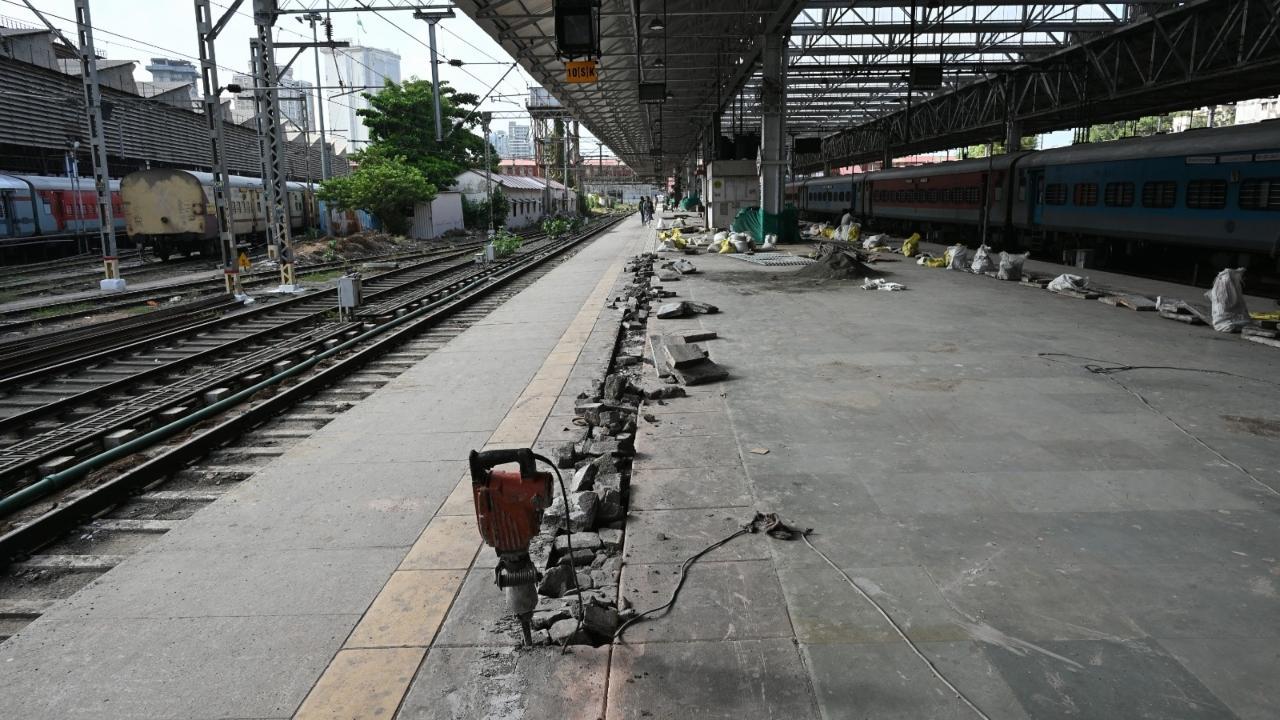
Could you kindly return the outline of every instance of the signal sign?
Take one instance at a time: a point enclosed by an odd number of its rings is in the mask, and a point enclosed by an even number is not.
[[[595,83],[598,81],[597,64],[596,60],[587,60],[583,61],[570,61],[565,63],[565,83],[571,83],[584,84]]]

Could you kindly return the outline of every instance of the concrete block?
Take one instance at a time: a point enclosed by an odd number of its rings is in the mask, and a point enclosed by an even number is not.
[[[231,394],[231,389],[227,387],[219,387],[205,392],[204,397],[206,404],[213,404],[222,400]]]
[[[121,445],[138,435],[138,430],[129,428],[115,431],[106,435],[103,439],[103,447],[106,449],[111,449]]]
[[[38,474],[42,477],[56,473],[66,469],[76,464],[77,460],[76,456],[59,456],[50,459],[38,465],[37,470]]]

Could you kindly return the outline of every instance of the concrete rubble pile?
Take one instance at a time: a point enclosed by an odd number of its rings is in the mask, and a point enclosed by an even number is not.
[[[650,303],[665,296],[651,285],[656,257],[650,253],[633,259],[625,270],[633,275],[622,296],[614,299],[609,306],[622,309],[621,331],[611,370],[588,391],[580,394],[575,405],[574,440],[557,445],[552,456],[564,473],[568,502],[557,487],[554,501],[544,513],[542,532],[530,543],[530,554],[542,577],[538,585],[539,601],[533,616],[534,638],[537,644],[607,644],[618,626],[636,612],[618,594],[630,474],[640,404],[684,395],[681,387],[668,385],[643,387],[641,381],[646,327]]]

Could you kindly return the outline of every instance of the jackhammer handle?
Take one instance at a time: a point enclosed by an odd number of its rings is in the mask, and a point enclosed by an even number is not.
[[[472,450],[469,456],[469,462],[473,485],[482,485],[487,484],[488,472],[497,466],[509,463],[518,463],[522,477],[530,477],[536,474],[536,464],[533,451],[527,448],[517,449],[497,449],[480,452]]]

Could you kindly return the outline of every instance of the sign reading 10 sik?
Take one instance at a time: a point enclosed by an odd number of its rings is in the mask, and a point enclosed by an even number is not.
[[[594,59],[584,61],[570,61],[565,63],[565,82],[581,84],[586,83],[594,83],[598,82],[597,63]]]

